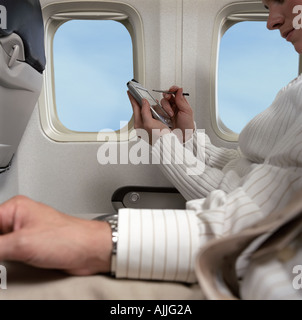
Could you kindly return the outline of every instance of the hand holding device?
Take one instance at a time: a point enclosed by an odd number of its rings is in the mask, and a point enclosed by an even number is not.
[[[153,118],[159,120],[170,128],[172,128],[172,122],[170,117],[166,111],[164,109],[158,102],[150,93],[150,92],[139,83],[133,79],[127,83],[127,86],[132,96],[133,96],[140,106],[142,106],[142,99],[146,99],[149,102],[151,111]]]

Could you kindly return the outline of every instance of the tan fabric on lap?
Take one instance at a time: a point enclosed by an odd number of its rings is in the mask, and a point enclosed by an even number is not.
[[[120,280],[112,278],[109,276],[98,275],[81,277],[67,275],[62,272],[54,270],[46,270],[34,268],[26,265],[12,262],[1,262],[0,264],[5,266],[7,270],[7,289],[0,289],[0,300],[100,300],[133,300],[137,299],[146,300],[162,300],[166,299],[177,300],[190,300],[203,299],[203,295],[198,285],[188,285],[176,283],[132,280]]]

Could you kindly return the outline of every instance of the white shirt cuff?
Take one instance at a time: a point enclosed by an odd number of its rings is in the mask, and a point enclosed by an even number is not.
[[[119,239],[117,249],[117,262],[116,277],[121,278],[144,279],[169,281],[186,282],[192,283],[196,281],[194,269],[195,259],[199,246],[198,227],[198,223],[195,211],[185,210],[179,210],[119,209]]]

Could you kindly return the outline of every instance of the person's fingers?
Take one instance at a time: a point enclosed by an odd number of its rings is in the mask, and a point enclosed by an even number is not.
[[[143,123],[141,113],[141,108],[138,103],[135,99],[128,90],[127,92],[128,96],[131,103],[132,109],[133,109],[134,121],[134,128],[141,128]]]
[[[181,88],[179,88],[176,93],[175,96],[175,102],[177,106],[180,111],[187,112],[191,111],[191,108],[187,100],[184,96],[183,93],[183,89]]]
[[[56,211],[50,207],[49,207],[44,204],[37,202],[25,196],[19,195],[8,200],[0,205],[0,233],[5,234],[13,231],[17,231],[27,225],[32,225],[32,221],[38,217],[44,215],[50,211]]]
[[[163,93],[163,97],[170,102],[173,100],[174,100],[174,95],[177,91],[179,88],[179,87],[175,85],[171,87],[170,86],[169,90],[166,91],[168,92],[172,92],[171,94],[165,93]]]
[[[21,252],[18,247],[17,244],[18,231],[16,232],[12,232],[4,235],[0,235],[0,261],[5,260],[11,260],[20,261],[24,260],[24,258],[24,252]],[[23,257],[20,256],[22,253]]]
[[[143,99],[142,104],[141,114],[142,120],[144,124],[145,125],[146,125],[152,121],[153,119],[151,111],[149,102],[145,99]]]
[[[173,94],[170,94],[164,93],[163,96],[170,104],[172,111],[173,109],[174,114],[179,110],[184,112],[189,113],[191,112],[191,108],[187,100],[183,94],[183,89],[175,85],[174,85],[169,88],[168,92],[173,92]],[[167,108],[168,108],[167,103],[163,102]]]
[[[174,116],[174,112],[170,103],[167,99],[163,98],[161,101],[161,104],[164,110],[168,113],[170,117],[173,117]]]
[[[170,87],[168,91],[171,92],[176,92],[181,88],[178,86],[174,85]]]
[[[0,205],[0,233],[4,234],[10,232],[14,229],[16,210],[17,202],[17,198],[13,198],[8,200],[1,204]]]

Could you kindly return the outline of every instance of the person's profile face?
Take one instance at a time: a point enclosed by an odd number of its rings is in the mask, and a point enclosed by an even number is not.
[[[280,31],[280,35],[287,41],[293,44],[295,48],[298,53],[302,53],[302,0],[262,0],[263,4],[269,10],[269,15],[267,23],[267,29],[272,30],[278,29]]]

